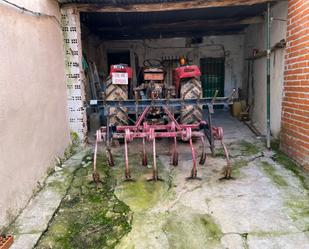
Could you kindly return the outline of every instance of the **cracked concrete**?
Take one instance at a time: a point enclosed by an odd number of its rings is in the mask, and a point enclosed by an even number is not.
[[[53,173],[47,178],[43,187],[30,201],[28,205],[17,218],[8,231],[14,234],[14,242],[11,249],[27,249],[33,248],[44,232],[48,227],[50,221],[54,215],[66,193],[66,192],[70,185],[72,178],[72,174],[81,164],[82,159],[85,155],[87,151],[81,151],[69,159],[65,164],[62,170]]]
[[[112,170],[116,183],[114,191],[117,198],[129,206],[133,214],[130,231],[117,242],[116,249],[129,248],[141,249],[150,248],[185,248],[200,249],[204,248],[255,249],[296,248],[309,249],[309,192],[304,186],[302,179],[273,159],[273,154],[266,151],[262,142],[253,136],[247,127],[231,117],[223,117],[219,114],[214,122],[223,126],[225,133],[225,140],[231,153],[233,167],[233,180],[219,180],[226,162],[220,154],[220,149],[217,157],[208,156],[205,166],[198,168],[198,175],[203,180],[189,181],[184,180],[190,173],[192,164],[189,146],[185,143],[179,143],[179,164],[176,168],[170,165],[169,151],[170,147],[166,140],[159,141],[158,152],[158,159],[160,175],[165,181],[156,183],[144,181],[151,173],[151,168],[139,166],[139,145],[135,142],[129,147],[132,173],[137,182],[123,182],[123,147],[114,148],[117,165]],[[50,176],[46,182],[46,186],[33,200],[16,221],[16,228],[17,240],[13,248],[32,248],[45,230],[57,228],[57,219],[48,223],[53,215],[52,209],[56,210],[66,192],[73,171],[66,173],[60,171]],[[65,164],[69,168],[81,164],[74,160]],[[65,186],[61,188],[54,188],[53,182],[62,182]],[[50,243],[50,247],[36,247],[39,248],[57,248]],[[196,142],[195,147],[200,147]],[[96,248],[102,248],[98,244]],[[83,165],[87,168],[92,166]]]
[[[169,156],[163,155],[159,156],[164,169],[172,170],[175,196],[170,200],[162,200],[149,210],[145,211],[135,211],[135,215],[145,218],[140,222],[133,223],[133,229],[117,248],[125,248],[129,245],[135,248],[242,248],[309,248],[309,239],[308,234],[309,216],[307,212],[309,207],[308,190],[303,188],[298,178],[279,164],[271,159],[272,154],[265,150],[262,142],[254,137],[246,127],[231,118],[222,120],[219,116],[217,123],[223,123],[225,130],[226,141],[229,146],[233,163],[239,173],[234,180],[226,181],[219,181],[225,162],[224,158],[214,158],[208,157],[205,168],[199,169],[198,175],[202,177],[202,181],[184,181],[185,177],[189,175],[191,164],[189,150],[182,144],[178,168],[171,169]],[[195,228],[199,228],[197,220],[192,219],[196,215],[208,215],[220,230],[219,243],[208,243],[200,232],[193,228],[191,223],[196,222]],[[177,223],[178,227],[173,230],[164,231],[167,222],[157,218],[161,214],[169,222],[180,219],[185,222],[186,226],[182,228],[182,222]],[[295,198],[301,202],[301,206],[294,205],[300,210],[294,210],[288,203]],[[261,165],[266,162],[273,168],[272,174],[268,173]],[[282,186],[277,182],[278,176],[285,180],[286,185]],[[241,159],[245,164],[237,168],[237,162]],[[120,195],[119,198],[126,202],[126,197]],[[159,240],[152,240],[154,234]],[[141,231],[148,236],[140,236]],[[175,243],[177,238],[182,243]],[[306,215],[301,215],[304,210]],[[299,218],[295,213],[300,214]],[[190,241],[187,245],[185,241]]]

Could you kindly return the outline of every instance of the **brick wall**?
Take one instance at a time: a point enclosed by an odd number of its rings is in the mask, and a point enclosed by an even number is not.
[[[287,45],[285,59],[284,86],[282,109],[281,149],[284,152],[308,170],[309,170],[309,0],[289,0],[287,27]]]

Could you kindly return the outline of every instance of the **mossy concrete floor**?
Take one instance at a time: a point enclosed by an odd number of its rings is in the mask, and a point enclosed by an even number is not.
[[[217,248],[243,249],[309,248],[309,187],[308,176],[296,167],[289,159],[279,152],[268,153],[262,142],[253,136],[248,129],[239,122],[231,118],[220,120],[224,127],[226,139],[234,169],[232,180],[220,180],[225,163],[219,144],[217,157],[208,156],[205,166],[198,168],[198,175],[202,180],[187,181],[185,178],[189,175],[192,164],[189,146],[185,143],[179,143],[179,167],[170,166],[170,144],[165,140],[158,141],[158,160],[160,177],[165,181],[153,182],[146,181],[151,175],[151,156],[149,156],[149,167],[141,166],[140,146],[134,142],[129,146],[131,173],[136,182],[123,182],[124,164],[123,146],[114,147],[116,167],[109,169],[101,147],[98,167],[103,182],[96,188],[91,181],[91,155],[85,156],[79,168],[75,170],[69,188],[63,193],[62,185],[48,184],[44,187],[56,189],[64,194],[61,203],[37,241],[35,248],[115,248],[119,249],[178,248],[188,249]],[[16,233],[20,232],[18,226],[14,228]],[[198,141],[194,146],[199,150]]]

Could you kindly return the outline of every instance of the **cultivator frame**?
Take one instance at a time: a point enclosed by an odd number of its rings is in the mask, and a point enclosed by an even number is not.
[[[229,97],[216,97],[216,95],[212,98],[188,99],[155,99],[139,100],[141,99],[119,101],[113,100],[109,101],[103,100],[95,100],[91,101],[92,107],[97,107],[107,117],[106,126],[101,127],[96,133],[96,138],[94,154],[93,175],[94,181],[98,176],[96,163],[97,159],[98,143],[104,141],[109,165],[114,167],[114,162],[111,147],[112,139],[121,139],[124,141],[125,159],[125,180],[132,180],[129,166],[128,147],[128,143],[138,138],[142,139],[143,147],[143,152],[142,165],[146,167],[147,163],[146,142],[152,142],[153,156],[153,164],[152,166],[153,172],[151,180],[155,181],[160,180],[156,160],[156,138],[173,138],[172,163],[174,166],[178,166],[178,159],[177,140],[188,141],[190,145],[193,163],[193,165],[188,179],[199,179],[197,176],[197,165],[196,152],[193,143],[193,139],[198,139],[202,142],[203,148],[200,158],[199,164],[202,165],[206,162],[206,139],[209,143],[210,147],[213,156],[215,153],[215,141],[219,140],[223,147],[227,163],[223,178],[230,179],[232,168],[229,157],[228,151],[223,140],[223,131],[222,127],[216,127],[212,125],[212,115],[214,111],[214,106],[228,106],[232,101],[235,90]],[[197,105],[203,107],[203,120],[194,124],[181,124],[177,121],[172,113],[171,109],[175,108],[179,108],[185,105]],[[121,126],[114,126],[109,124],[110,109],[114,107],[125,107],[132,111],[136,114],[136,120],[133,125]],[[145,119],[148,112],[153,108],[160,107],[167,116],[169,120],[168,124],[149,124]]]

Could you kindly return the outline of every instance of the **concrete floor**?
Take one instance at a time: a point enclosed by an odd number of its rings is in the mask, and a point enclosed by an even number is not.
[[[226,163],[222,154],[222,149],[218,146],[218,157],[208,156],[205,166],[198,168],[198,175],[203,180],[188,181],[184,179],[189,175],[192,164],[189,146],[185,143],[179,143],[180,154],[178,167],[171,166],[169,156],[170,144],[165,140],[158,141],[160,175],[165,181],[156,183],[144,181],[147,177],[151,176],[151,165],[142,169],[136,159],[139,155],[140,146],[136,143],[130,145],[132,174],[137,182],[123,182],[123,166],[117,165],[113,170],[117,183],[114,189],[115,196],[129,206],[132,212],[131,228],[129,232],[120,238],[114,246],[109,248],[133,248],[137,249],[154,248],[189,248],[194,249],[205,248],[256,249],[294,248],[309,249],[309,192],[306,184],[308,179],[304,176],[300,177],[273,159],[273,154],[266,151],[262,142],[255,137],[247,127],[227,114],[220,112],[215,116],[215,123],[223,126],[225,133],[225,139],[231,155],[234,169],[232,180],[219,180],[222,175],[222,171]],[[41,233],[47,234],[54,222],[48,222],[55,216],[54,211],[68,193],[65,189],[69,187],[71,176],[60,171],[50,176],[47,182],[51,182],[58,177],[58,181],[68,182],[68,186],[55,194],[52,185],[46,184],[42,191],[37,195],[17,220],[13,230],[17,236],[17,240],[13,248],[32,248],[35,244],[37,248],[59,248],[50,244],[39,243],[42,239]],[[85,154],[80,154],[67,163],[66,167],[77,167]],[[123,147],[114,148],[117,160],[123,165]],[[48,206],[46,200],[54,204]],[[199,148],[198,142],[194,147]],[[98,244],[95,248],[101,248]]]

